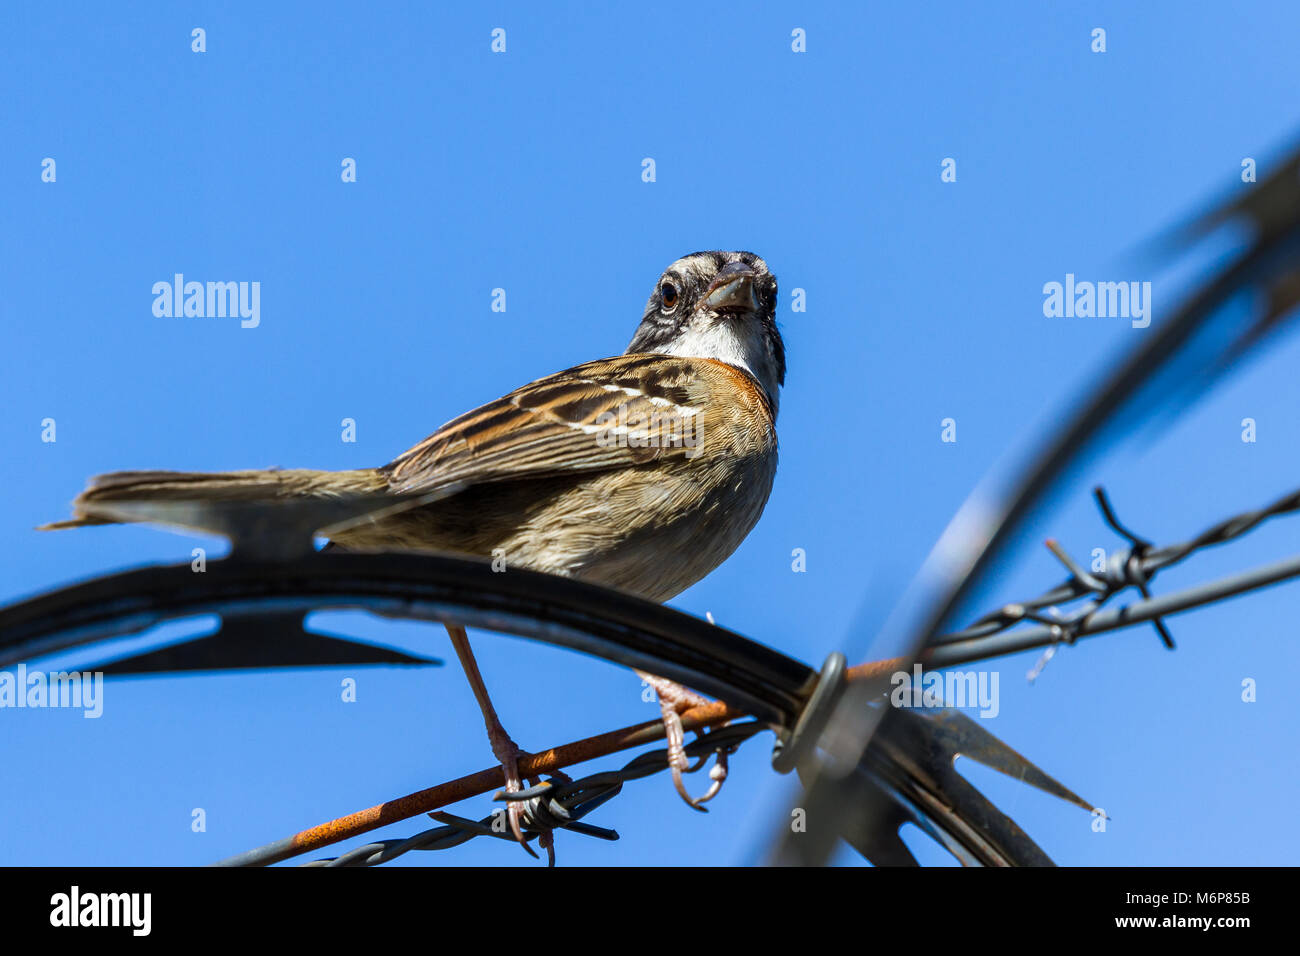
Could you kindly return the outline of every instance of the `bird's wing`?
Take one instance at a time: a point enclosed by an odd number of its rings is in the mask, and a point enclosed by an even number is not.
[[[452,421],[384,467],[393,493],[423,492],[454,483],[470,484],[611,470],[642,464],[668,456],[689,457],[698,452],[698,416],[715,377],[700,367],[709,361],[644,354],[629,354],[585,364],[535,381]]]

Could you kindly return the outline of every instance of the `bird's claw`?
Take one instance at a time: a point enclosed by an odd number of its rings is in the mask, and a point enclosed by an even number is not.
[[[489,737],[494,756],[501,765],[505,782],[505,792],[510,793],[524,789],[518,765],[521,756],[530,756],[520,749],[503,730],[500,734],[490,733]],[[514,837],[530,855],[537,857],[524,837],[522,825],[524,806],[523,801],[508,801],[505,810],[510,831]]]
[[[672,774],[675,789],[688,806],[701,812],[708,812],[703,804],[711,800],[719,793],[727,775],[728,767],[727,760],[728,750],[721,749],[716,752],[716,762],[710,772],[711,784],[708,790],[699,797],[691,797],[684,784],[684,774],[697,771],[709,758],[704,756],[692,768],[685,752],[684,741],[685,734],[679,710],[694,706],[703,699],[683,690],[685,694],[669,698],[660,690],[661,711],[667,742],[667,762]]]
[[[544,830],[539,834],[538,843],[547,852],[548,867],[554,867],[556,864],[556,858],[554,846],[554,832],[550,830]]]
[[[546,811],[546,801],[552,798],[548,791],[558,783],[572,783],[571,778],[559,771],[553,771],[545,785],[540,777],[527,777],[529,785],[527,789],[502,790],[494,794],[493,800],[506,802],[509,809],[518,810],[520,822],[537,835],[539,847],[547,852],[548,866],[555,866],[556,859],[553,828],[556,824],[552,813]],[[536,859],[541,859],[526,842],[520,842],[524,849]],[[530,756],[521,751],[520,756]]]

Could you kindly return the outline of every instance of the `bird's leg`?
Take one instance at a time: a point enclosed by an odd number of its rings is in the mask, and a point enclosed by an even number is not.
[[[660,705],[668,747],[668,765],[671,770],[676,790],[688,805],[703,812],[705,808],[701,805],[717,794],[726,776],[726,759],[721,751],[718,755],[718,760],[711,775],[715,782],[703,796],[693,799],[686,790],[682,774],[688,770],[689,762],[684,749],[684,730],[680,714],[693,707],[709,703],[708,699],[672,681],[637,670],[638,675],[655,689]]]
[[[523,753],[506,732],[494,708],[468,641],[466,630],[462,626],[446,624],[445,626],[482,713],[493,754],[501,764],[507,793],[523,789],[518,766],[518,759]],[[520,843],[524,843],[521,825],[523,806],[519,801],[508,801],[506,810],[511,831]]]

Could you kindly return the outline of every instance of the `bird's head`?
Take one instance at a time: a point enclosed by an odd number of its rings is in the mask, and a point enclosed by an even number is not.
[[[785,374],[784,346],[775,321],[778,282],[761,257],[747,251],[710,251],[692,253],[672,263],[660,277],[648,301],[644,316],[626,352],[648,352],[719,360],[748,371],[762,386],[775,413]]]

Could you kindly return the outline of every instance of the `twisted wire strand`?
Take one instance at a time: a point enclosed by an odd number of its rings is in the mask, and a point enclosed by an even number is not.
[[[1082,622],[1118,592],[1129,586],[1144,587],[1159,571],[1177,564],[1201,550],[1229,542],[1250,532],[1269,519],[1300,511],[1300,488],[1285,495],[1266,507],[1241,513],[1217,523],[1187,541],[1158,548],[1133,546],[1112,554],[1105,570],[1088,575],[1088,581],[1076,574],[1032,599],[1007,604],[983,616],[965,628],[935,638],[934,645],[953,643],[997,634],[1027,620],[1061,626],[1068,633],[1069,626]],[[1089,596],[1094,598],[1072,615],[1051,617],[1039,612]]]

